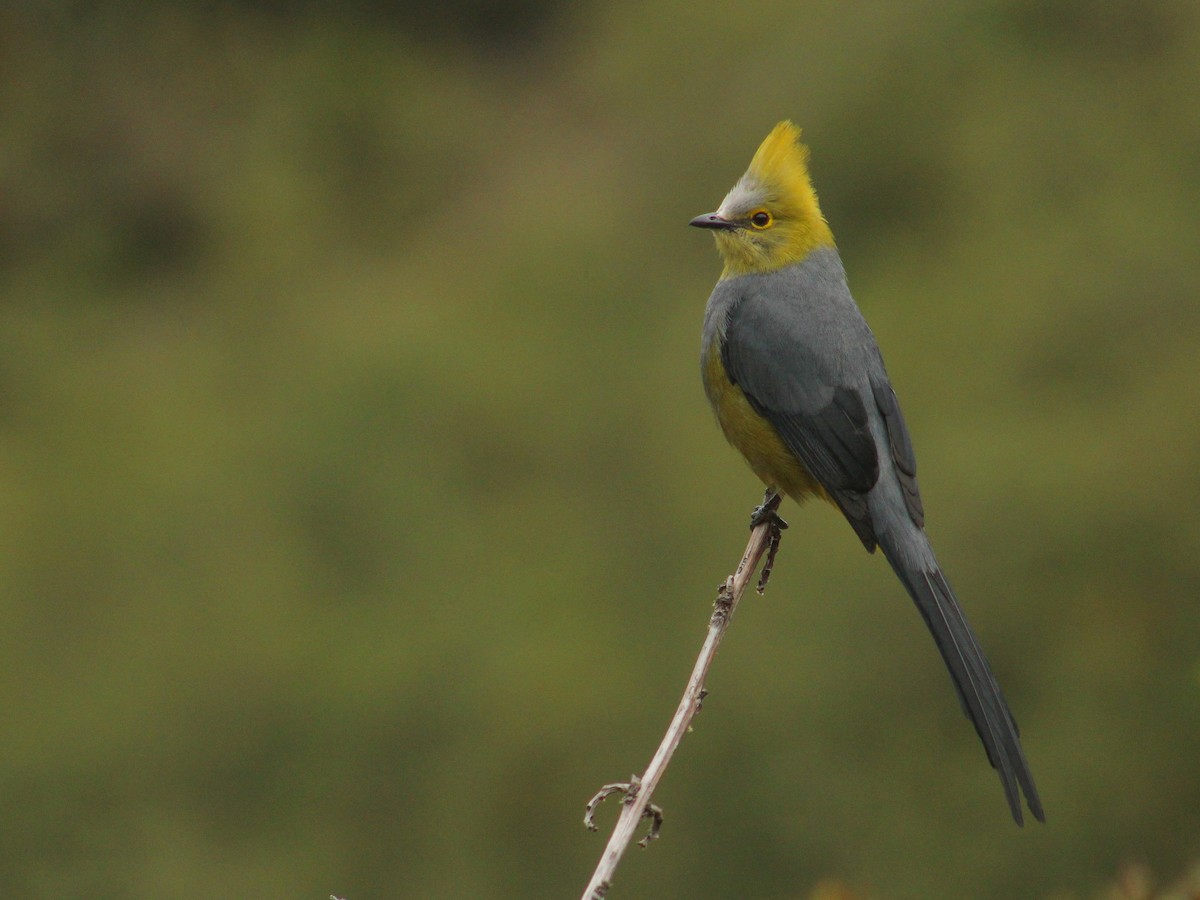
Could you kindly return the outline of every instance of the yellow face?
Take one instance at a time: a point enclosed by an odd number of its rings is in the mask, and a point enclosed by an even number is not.
[[[790,122],[781,122],[768,136],[755,154],[748,170],[725,198],[717,212],[692,219],[692,225],[713,230],[725,267],[722,277],[773,270],[801,260],[817,247],[834,244],[832,235],[820,212],[807,170],[808,149],[799,141],[800,133]]]
[[[748,191],[742,181],[726,198],[717,213],[733,227],[715,230],[716,243],[726,267],[727,275],[770,271],[800,260],[816,245],[805,236],[805,221],[761,188]]]

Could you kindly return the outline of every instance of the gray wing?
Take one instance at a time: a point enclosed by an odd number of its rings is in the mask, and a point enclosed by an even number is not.
[[[920,524],[920,507],[911,442],[873,336],[850,296],[835,250],[814,253],[805,264],[765,276],[748,277],[739,287],[739,300],[726,310],[722,356],[729,378],[742,389],[752,406],[774,426],[784,442],[836,502],[868,550],[873,550],[877,541],[866,498],[880,476],[880,451],[870,430],[871,418],[882,418],[895,471],[902,481],[910,515]]]
[[[916,461],[910,437],[895,393],[880,363],[879,378],[874,373],[871,378],[872,393],[877,407],[883,417],[889,441],[889,449],[903,494],[908,513],[916,525],[923,527],[924,523],[923,507],[916,478]]]

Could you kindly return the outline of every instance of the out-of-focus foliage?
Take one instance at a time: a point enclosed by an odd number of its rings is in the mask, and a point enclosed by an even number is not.
[[[1126,863],[1120,867],[1117,877],[1094,894],[1096,900],[1196,900],[1200,895],[1200,866],[1193,865],[1192,869],[1170,884],[1160,886],[1144,864]],[[862,892],[838,880],[824,880],[815,885],[807,896],[808,900],[871,900],[873,894]],[[1069,892],[1053,894],[1050,900],[1073,900],[1078,894]]]
[[[655,797],[667,810],[662,841],[624,861],[612,897],[798,897],[829,876],[896,898],[1093,896],[1123,858],[1178,872],[1200,845],[1200,364],[1200,7],[1194,2],[805,3],[441,4],[226,3],[108,4],[24,0],[0,10],[0,656],[3,660],[0,881],[19,897],[563,897],[581,892],[604,841],[581,827],[582,804],[602,784],[644,767],[675,705],[715,593],[741,549],[758,484],[720,438],[701,397],[696,360],[701,308],[719,269],[709,238],[684,224],[719,201],[777,118],[795,118],[812,146],[814,176],[860,301],[881,342],[915,436],[931,534],[1016,709],[1050,821],[1018,831],[918,618],[885,568],[828,508],[794,510],[768,596],[744,603],[712,675],[704,712]]]
[[[1099,895],[1100,900],[1196,900],[1200,895],[1200,865],[1193,863],[1190,869],[1171,883],[1164,885],[1159,884],[1146,866],[1141,864],[1127,863],[1121,867],[1115,880],[1103,889]]]

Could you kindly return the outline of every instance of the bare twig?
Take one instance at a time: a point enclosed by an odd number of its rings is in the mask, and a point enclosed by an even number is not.
[[[745,552],[735,572],[720,587],[706,638],[674,717],[646,772],[629,783],[605,785],[586,807],[585,824],[595,831],[592,815],[597,804],[614,792],[624,793],[621,814],[598,865],[583,895],[583,900],[602,900],[608,893],[614,873],[642,818],[651,818],[653,822],[650,832],[639,843],[643,847],[657,836],[662,823],[662,811],[648,802],[706,694],[703,683],[736,607],[763,555],[771,548],[772,558],[779,542],[781,526],[786,527],[774,512],[779,502],[779,497],[769,499],[770,508],[753,529]]]

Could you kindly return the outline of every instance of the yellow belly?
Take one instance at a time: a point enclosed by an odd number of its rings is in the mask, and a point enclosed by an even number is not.
[[[815,494],[832,503],[831,498],[794,454],[788,449],[771,423],[755,411],[740,388],[729,380],[715,339],[704,365],[705,390],[721,428],[727,439],[745,458],[751,468],[766,486],[778,489],[797,502],[802,502]]]

